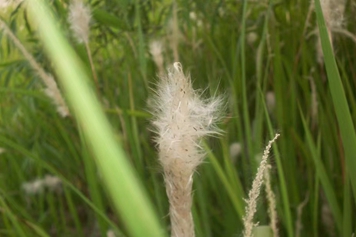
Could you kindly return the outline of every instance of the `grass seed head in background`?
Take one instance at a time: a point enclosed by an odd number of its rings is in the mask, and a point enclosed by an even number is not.
[[[46,76],[44,80],[47,87],[44,90],[45,94],[50,98],[51,98],[54,104],[56,105],[57,111],[62,117],[66,117],[70,115],[69,112],[69,110],[63,98],[55,80],[54,79],[52,75],[48,74],[46,74]]]
[[[255,178],[253,181],[251,190],[249,192],[246,209],[245,215],[243,219],[244,231],[244,237],[253,237],[253,228],[256,226],[253,222],[253,218],[255,213],[257,209],[257,200],[260,193],[260,189],[263,184],[264,174],[265,176],[265,170],[268,169],[268,158],[270,150],[273,144],[280,135],[281,134],[276,134],[274,138],[269,142],[264,151],[263,156],[261,161]],[[271,220],[273,227],[274,235],[277,236],[275,220]],[[274,215],[274,208],[272,207],[270,215]],[[271,203],[274,205],[274,202]]]
[[[230,157],[232,161],[233,164],[236,164],[238,157],[239,156],[240,156],[242,151],[242,147],[241,143],[237,142],[235,142],[231,144],[229,150]]]
[[[272,166],[269,164],[267,164],[267,169],[265,169],[265,175],[264,179],[265,181],[265,185],[266,195],[268,203],[268,211],[270,222],[270,228],[272,229],[273,235],[274,237],[278,237],[279,235],[277,223],[278,218],[277,214],[276,205],[276,198],[272,188],[271,183],[270,171]]]
[[[90,24],[91,18],[91,10],[89,6],[84,4],[83,0],[72,0],[69,9],[68,22],[70,23],[70,27],[72,31],[74,36],[79,43],[84,43],[87,53],[90,64],[90,67],[92,72],[92,76],[94,80],[97,93],[99,94],[100,88],[98,79],[94,64],[94,63],[89,45]]]
[[[336,32],[340,32],[338,31],[344,32],[342,28],[344,21],[344,13],[346,1],[344,0],[320,0],[321,5],[328,33],[329,38],[331,43],[333,42],[333,33]],[[323,63],[323,54],[321,46],[320,37],[318,32],[318,36],[317,45],[316,47],[317,51],[317,59],[319,63]],[[312,1],[311,4],[314,4],[314,1]]]
[[[0,19],[0,30],[2,30],[14,44],[18,48],[34,70],[42,80],[46,87],[44,90],[45,94],[49,97],[56,106],[58,112],[62,117],[66,117],[70,115],[70,113],[66,103],[58,87],[56,82],[51,74],[47,73],[35,59],[27,50],[24,46],[11,30],[5,22]]]
[[[162,41],[158,40],[154,40],[150,42],[149,47],[150,54],[152,55],[152,58],[156,65],[158,69],[160,77],[161,76],[163,76],[164,72],[164,64],[163,49],[163,45]]]
[[[192,199],[191,190],[192,192],[193,174],[197,167],[202,161],[205,155],[201,148],[200,143],[202,138],[207,135],[216,135],[220,133],[215,124],[220,118],[220,114],[222,105],[222,98],[218,97],[205,100],[201,98],[200,93],[193,89],[189,76],[184,75],[181,64],[176,62],[165,77],[161,77],[153,103],[152,112],[154,116],[153,125],[155,126],[157,134],[156,141],[158,145],[159,153],[159,160],[163,167],[166,185],[166,189],[170,204],[171,232],[171,236],[177,237],[179,236],[190,237],[195,236],[194,231],[194,226],[191,213]]]
[[[45,188],[52,192],[57,192],[57,193],[61,192],[62,187],[62,183],[61,179],[55,176],[47,174],[44,178],[40,179],[41,178],[35,178],[37,179],[28,182],[24,182],[21,186],[24,191],[26,195],[34,195],[39,194],[43,192]]]
[[[79,43],[88,43],[89,39],[89,34],[90,28],[89,26],[91,18],[91,12],[89,7],[84,4],[81,0],[72,0],[72,1],[69,7],[69,13],[68,20],[70,24],[71,29],[76,39]]]

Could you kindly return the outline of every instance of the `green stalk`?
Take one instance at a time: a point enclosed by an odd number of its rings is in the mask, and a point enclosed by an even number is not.
[[[241,77],[242,89],[241,87],[242,93],[243,119],[244,123],[245,135],[245,141],[247,145],[248,149],[248,155],[250,158],[254,156],[253,152],[251,133],[250,118],[249,114],[248,101],[247,95],[246,76],[246,69],[245,48],[245,44],[246,26],[247,4],[247,0],[243,0],[243,6],[241,24],[240,40],[241,50]],[[255,169],[255,163],[253,159],[249,159],[253,162],[253,166]]]
[[[328,34],[320,2],[320,0],[315,0],[315,8],[318,24],[325,65],[328,79],[328,83],[331,94],[338,123],[345,153],[346,168],[350,179],[353,190],[355,202],[356,204],[356,174],[353,169],[356,167],[356,135],[354,126],[350,112],[348,103],[346,99],[345,93],[339,73]]]
[[[43,0],[30,0],[27,6],[33,18],[37,24],[42,39],[49,56],[52,61],[68,99],[71,105],[75,116],[82,128],[85,137],[92,148],[96,163],[106,186],[115,208],[121,216],[122,220],[131,236],[150,236],[155,237],[164,236],[164,233],[160,225],[147,196],[132,167],[129,163],[122,149],[115,141],[115,137],[109,124],[95,95],[86,82],[89,81],[77,56],[68,44],[56,26],[57,24],[51,15],[51,11]]]

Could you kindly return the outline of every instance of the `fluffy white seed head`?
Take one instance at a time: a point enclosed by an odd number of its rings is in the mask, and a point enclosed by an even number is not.
[[[241,143],[237,142],[235,142],[231,144],[229,149],[230,153],[230,157],[233,163],[236,163],[238,157],[241,153],[242,149]]]
[[[69,7],[69,11],[68,22],[69,20],[71,30],[72,30],[75,37],[79,43],[88,43],[89,39],[89,32],[90,28],[89,26],[91,18],[91,13],[90,8],[86,5],[80,0],[73,0],[70,5]]]
[[[37,179],[35,180],[30,182],[26,182],[22,184],[22,188],[26,194],[27,195],[34,195],[39,194],[43,192],[45,187],[42,179]]]
[[[248,44],[252,45],[257,41],[258,37],[257,33],[255,32],[249,32],[247,35],[247,40]]]
[[[346,0],[321,0],[320,2],[324,16],[325,22],[328,28],[341,28],[344,22],[344,12]]]
[[[61,191],[62,187],[62,183],[61,179],[55,176],[51,175],[46,175],[44,179],[43,180],[44,185],[51,191]]]
[[[151,54],[154,61],[159,71],[159,73],[161,76],[164,72],[164,66],[163,49],[163,45],[162,41],[158,40],[154,40],[150,42],[149,47],[150,54]]]
[[[266,99],[266,103],[267,109],[269,113],[273,113],[273,112],[275,108],[276,103],[275,94],[273,91],[268,91],[270,92],[267,92],[265,97]]]
[[[201,163],[204,155],[200,147],[200,141],[204,136],[218,134],[219,132],[215,124],[220,118],[220,112],[223,100],[219,97],[206,100],[202,99],[199,93],[192,88],[191,80],[189,76],[184,75],[181,64],[176,62],[165,77],[161,77],[153,104],[153,113],[155,117],[153,123],[158,134],[156,140],[159,147],[160,159],[163,167],[168,167],[178,161],[185,164],[184,171],[191,172]]]
[[[167,76],[162,76],[157,89],[155,98],[152,100],[152,113],[154,116],[153,124],[157,133],[156,141],[159,149],[159,158],[163,167],[166,186],[166,190],[170,205],[171,237],[177,237],[184,236],[191,237],[195,236],[193,219],[191,211],[192,201],[192,194],[193,175],[197,166],[202,162],[204,155],[200,145],[201,140],[204,136],[218,134],[219,130],[214,125],[220,117],[220,108],[222,104],[222,98],[214,98],[206,100],[202,99],[199,93],[192,88],[190,77],[183,74],[181,63],[174,63]]]
[[[27,182],[23,183],[21,187],[27,195],[34,195],[43,193],[46,187],[49,191],[55,192],[54,191],[58,192],[62,190],[62,181],[58,177],[50,175],[46,175],[43,179],[37,178],[37,179]]]
[[[109,237],[116,237],[116,236],[113,230],[109,229],[106,233],[106,236]]]
[[[162,55],[163,48],[163,44],[162,41],[158,40],[154,40],[150,42],[149,47],[150,52],[153,57],[156,57]]]

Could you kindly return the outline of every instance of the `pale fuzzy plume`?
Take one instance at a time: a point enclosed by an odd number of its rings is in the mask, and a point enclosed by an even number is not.
[[[46,175],[43,179],[38,178],[32,181],[26,182],[21,185],[22,188],[26,194],[27,195],[35,195],[43,193],[46,187],[49,191],[56,192],[60,192],[62,187],[62,183],[61,179],[55,176],[50,175]]]
[[[270,114],[273,114],[275,107],[276,103],[275,94],[273,91],[270,91],[266,93],[266,103],[267,109]]]
[[[51,74],[46,74],[46,83],[45,83],[47,87],[44,91],[47,96],[51,98],[54,104],[56,105],[57,111],[62,117],[66,117],[69,116],[69,112],[68,108],[65,103],[64,99],[62,97],[58,88],[57,84]]]
[[[43,180],[41,179],[37,179],[35,180],[30,182],[26,182],[22,184],[22,188],[26,194],[27,195],[32,195],[41,194],[44,190],[45,186]]]
[[[91,15],[91,9],[80,0],[73,0],[70,5],[69,8],[68,22],[70,23],[70,27],[75,37],[79,43],[83,43],[87,44],[89,42],[89,38]]]
[[[218,13],[221,18],[225,16],[226,13],[224,7],[219,7],[218,9]]]
[[[198,165],[203,161],[204,155],[200,143],[202,138],[207,135],[214,135],[219,134],[219,130],[214,125],[220,118],[220,114],[222,103],[222,98],[214,98],[207,100],[201,99],[199,93],[193,89],[190,78],[184,74],[180,63],[174,63],[172,69],[170,69],[166,77],[161,77],[154,100],[153,111],[154,118],[153,123],[157,133],[156,141],[158,145],[160,162],[163,167],[165,179],[167,195],[170,203],[171,237],[194,237],[194,226],[191,211],[192,201],[191,190],[192,192],[193,175]]]
[[[248,200],[246,200],[247,204],[246,208],[245,209],[245,215],[243,218],[244,231],[243,233],[244,237],[252,237],[253,235],[253,229],[255,226],[253,219],[255,213],[257,209],[257,200],[260,193],[260,189],[263,183],[263,179],[265,174],[265,171],[268,167],[268,158],[270,150],[272,146],[272,145],[280,135],[281,134],[276,134],[274,138],[270,141],[269,142],[265,149],[263,154],[262,161],[261,161],[255,178],[253,181],[251,190],[249,191]]]
[[[106,233],[106,237],[116,237],[116,236],[113,230],[109,229]]]
[[[320,0],[321,5],[325,21],[327,27],[331,29],[334,28],[341,28],[344,22],[344,13],[346,1],[344,0]]]
[[[62,181],[59,177],[51,175],[46,175],[44,179],[43,180],[44,185],[51,191],[54,192],[61,192],[62,190]]]
[[[230,157],[232,161],[233,164],[235,164],[239,155],[241,154],[242,148],[241,143],[237,142],[235,142],[231,144],[229,149]]]
[[[56,105],[58,113],[63,117],[66,117],[70,115],[69,110],[57,86],[56,82],[52,76],[44,71],[43,69],[36,61],[19,40],[2,20],[0,18],[0,30],[2,29],[4,32],[21,52],[42,80],[46,87],[45,92],[47,96],[51,98],[54,104]]]
[[[0,11],[4,11],[8,9],[7,8],[15,6],[22,2],[22,0],[0,0]]]
[[[163,49],[163,45],[162,41],[156,40],[154,40],[150,42],[149,47],[150,54],[152,55],[153,60],[155,63],[159,71],[159,75],[162,76],[163,76],[164,72],[164,66]]]
[[[257,33],[255,32],[249,32],[247,35],[247,41],[249,45],[252,45],[257,41],[258,37]]]
[[[302,219],[302,213],[303,209],[307,204],[309,200],[309,193],[308,193],[305,198],[303,202],[302,203],[298,205],[297,210],[297,219],[295,223],[295,235],[296,237],[300,237],[302,235],[300,234],[303,228]]]
[[[268,204],[268,212],[270,220],[270,226],[272,230],[273,234],[274,237],[279,237],[278,226],[277,227],[278,220],[276,208],[276,200],[275,195],[272,188],[271,183],[270,172],[269,172],[271,169],[271,165],[267,164],[267,168],[265,171],[265,188],[267,196]]]
[[[198,17],[196,13],[192,11],[192,12],[189,13],[189,18],[194,22],[195,22],[198,27],[202,27],[203,25],[203,24],[202,20]]]
[[[331,45],[333,42],[333,32],[342,32],[343,34],[344,14],[345,7],[346,1],[344,0],[320,0],[320,2],[328,34]],[[316,45],[317,53],[317,61],[320,63],[324,62],[323,61],[323,55],[319,33],[318,32],[317,47]],[[314,4],[313,0],[310,4]]]

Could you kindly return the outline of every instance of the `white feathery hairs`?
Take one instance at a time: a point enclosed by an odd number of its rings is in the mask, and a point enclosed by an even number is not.
[[[170,205],[171,237],[191,237],[195,236],[194,229],[194,225],[191,212],[192,200],[192,192],[193,175],[198,165],[202,162],[205,155],[201,147],[201,139],[207,135],[216,135],[220,133],[219,129],[215,125],[220,118],[220,114],[223,101],[221,97],[217,97],[209,99],[202,99],[199,92],[195,91],[192,87],[191,81],[189,76],[184,75],[181,64],[176,62],[168,72],[168,76],[162,76],[158,86],[152,107],[154,118],[153,123],[157,134],[156,141],[158,145],[159,155],[160,162],[163,168],[167,194]]]
[[[90,26],[89,28],[89,26],[91,18],[91,12],[89,7],[84,4],[81,0],[73,0],[70,4],[69,9],[68,22],[70,23],[70,27],[74,35],[74,36],[79,43],[88,43],[89,39]]]

